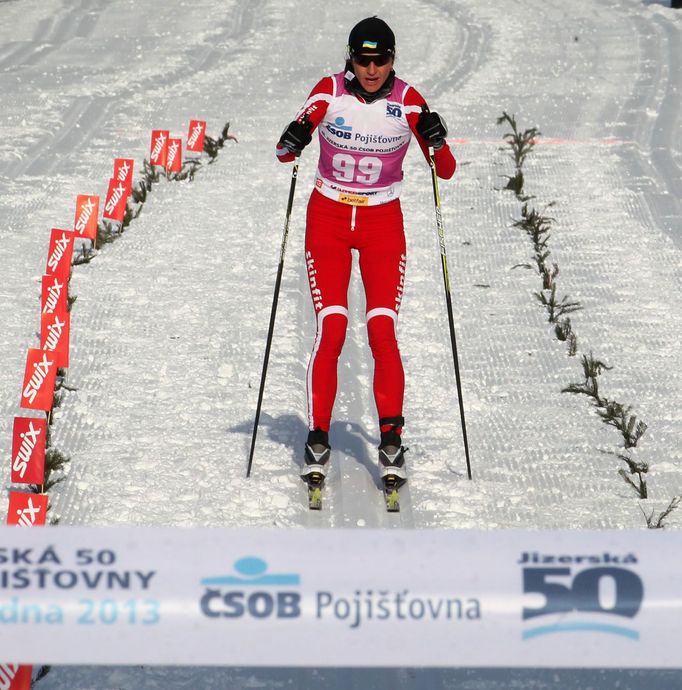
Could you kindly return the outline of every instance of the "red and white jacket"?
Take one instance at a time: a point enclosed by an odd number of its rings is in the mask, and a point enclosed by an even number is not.
[[[345,85],[345,72],[340,72],[319,80],[295,118],[300,121],[305,115],[319,134],[320,150],[316,187],[326,197],[345,203],[362,206],[383,204],[399,198],[403,176],[402,165],[412,134],[415,135],[427,161],[429,160],[428,145],[416,130],[417,120],[426,102],[416,89],[397,77],[389,94],[370,103],[348,91]],[[447,143],[434,154],[437,176],[448,180],[454,173],[457,164]],[[276,153],[281,162],[291,162],[295,156],[278,144]]]

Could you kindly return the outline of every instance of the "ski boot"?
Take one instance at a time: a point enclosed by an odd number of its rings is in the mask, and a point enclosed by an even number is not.
[[[398,490],[407,480],[407,474],[405,464],[405,453],[408,449],[401,445],[401,438],[396,429],[404,424],[404,419],[400,417],[379,420],[381,425],[392,424],[390,431],[381,432],[381,440],[378,455],[380,475],[383,484],[386,507],[389,512],[396,512],[400,511]]]
[[[304,453],[304,464],[300,476],[308,484],[309,509],[314,510],[321,510],[321,491],[327,474],[330,455],[330,448],[328,440],[328,433],[318,428],[309,432]]]

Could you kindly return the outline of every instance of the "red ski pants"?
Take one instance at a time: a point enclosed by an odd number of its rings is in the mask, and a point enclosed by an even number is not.
[[[351,274],[353,249],[358,250],[360,270],[366,297],[366,312],[368,339],[375,363],[373,390],[379,418],[401,416],[404,392],[404,373],[396,337],[397,318],[403,291],[406,260],[406,249],[401,208],[398,200],[375,206],[352,206],[329,199],[315,190],[312,194],[308,206],[305,245],[305,258],[317,325],[316,336],[307,374],[308,414],[309,428],[328,431],[337,389],[337,364],[345,338],[348,319],[347,292]]]

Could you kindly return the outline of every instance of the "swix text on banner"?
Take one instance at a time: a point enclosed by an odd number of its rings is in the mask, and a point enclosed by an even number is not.
[[[167,173],[180,172],[182,168],[182,140],[178,138],[169,138],[167,156],[166,169]]]
[[[20,404],[22,408],[48,411],[52,409],[57,370],[56,360],[53,354],[37,348],[30,348],[27,354],[25,373]]]
[[[206,125],[206,121],[200,120],[190,120],[186,148],[188,152],[199,153],[203,153]]]
[[[94,242],[96,240],[97,232],[99,208],[99,196],[95,195],[77,195],[76,208],[74,227],[75,232],[84,237]]]
[[[150,164],[165,168],[167,161],[169,130],[153,130],[151,135],[150,158]]]
[[[132,187],[134,165],[134,159],[117,158],[114,162],[114,168],[113,179],[117,181],[125,183]]]
[[[111,178],[109,182],[103,213],[103,218],[119,223],[123,223],[127,201],[131,191],[129,183]]]
[[[46,419],[15,417],[13,427],[11,483],[20,483],[41,485],[44,480],[44,466],[47,430],[47,423]]]
[[[20,666],[16,664],[8,663],[0,663],[0,690],[30,690],[32,679],[32,666]]]
[[[73,252],[74,232],[68,230],[52,229],[51,233],[45,274],[54,276],[66,281],[70,275]]]
[[[41,316],[41,349],[54,355],[57,368],[69,368],[70,340],[70,312],[63,310],[57,310],[51,313],[43,313]]]
[[[9,498],[9,504],[7,520],[8,525],[24,527],[35,527],[45,525],[48,505],[48,498],[47,494],[37,494],[29,492],[10,491]]]
[[[58,276],[44,275],[41,282],[41,312],[44,314],[67,311],[68,307],[68,294],[67,279],[56,277]]]

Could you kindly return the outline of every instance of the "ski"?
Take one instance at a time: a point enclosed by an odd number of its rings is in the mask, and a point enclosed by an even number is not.
[[[395,476],[388,476],[383,479],[383,487],[387,513],[388,512],[400,512],[399,493],[399,484]]]
[[[321,487],[308,486],[308,501],[310,510],[321,510],[322,504]]]
[[[321,510],[322,506],[322,490],[324,482],[324,476],[318,473],[312,473],[306,477],[306,481],[308,489],[308,505],[310,510]]]

